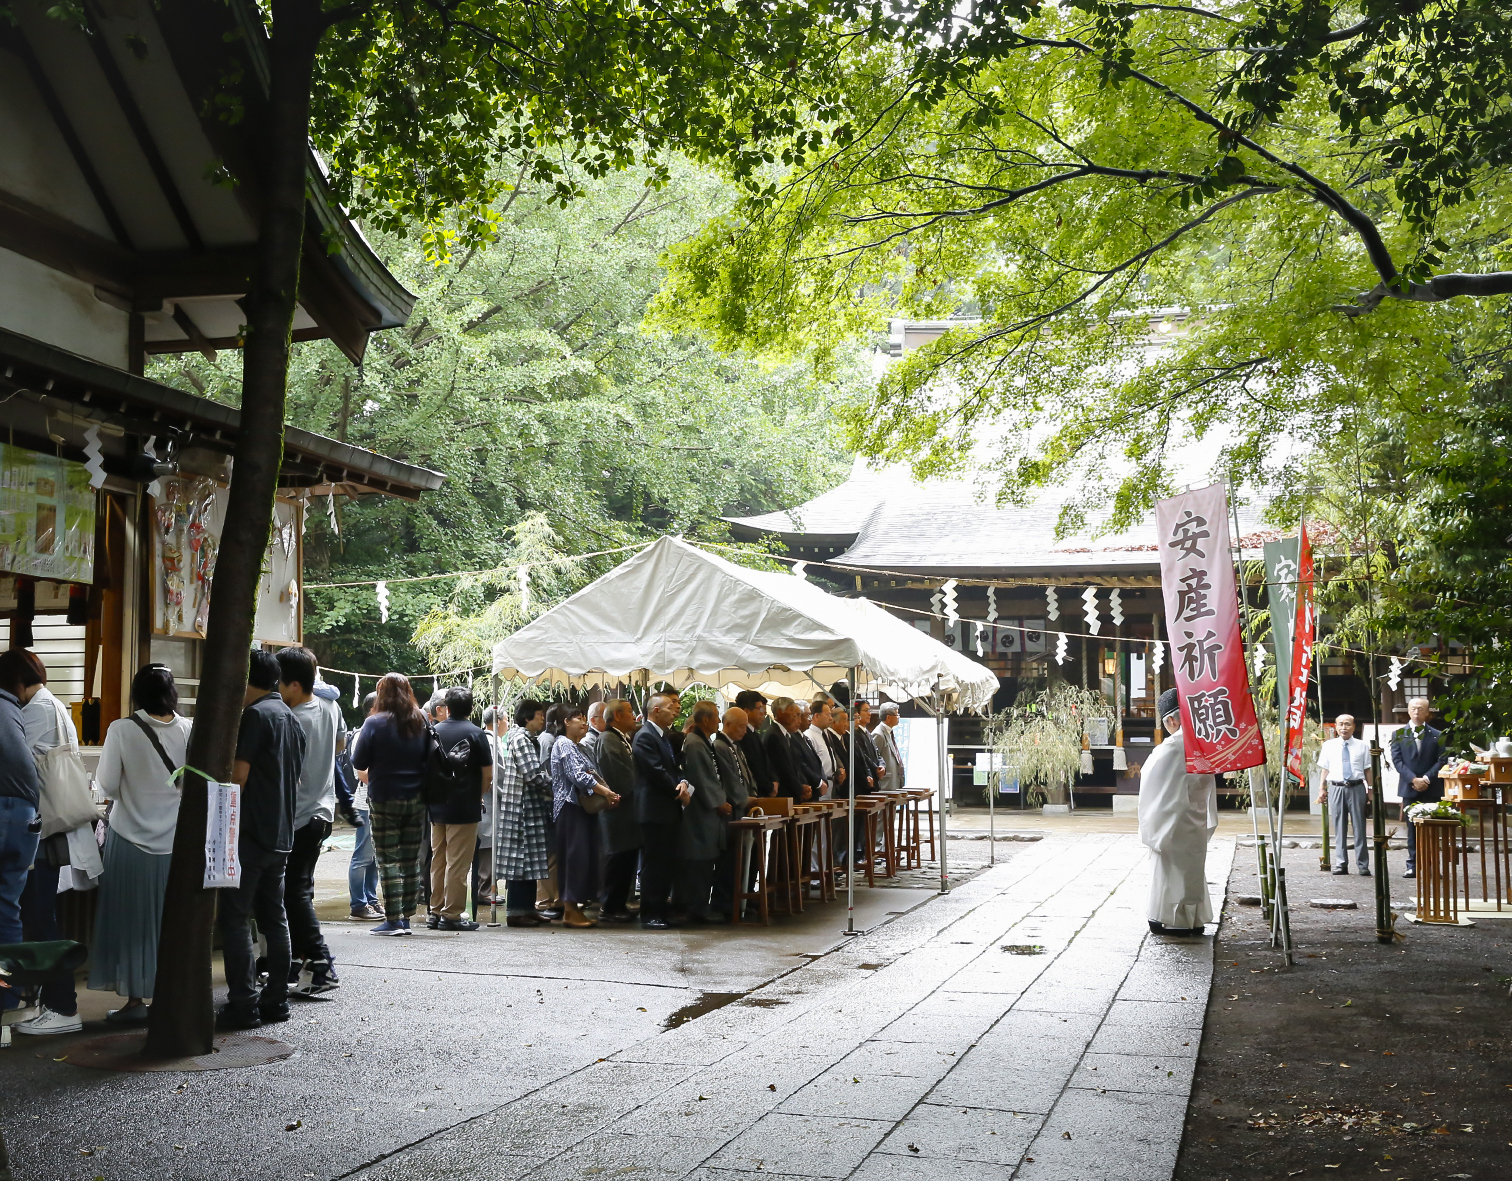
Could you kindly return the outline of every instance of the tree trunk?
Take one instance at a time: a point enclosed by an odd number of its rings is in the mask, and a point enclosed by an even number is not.
[[[162,919],[155,990],[145,1051],[148,1057],[169,1058],[210,1053],[214,1030],[210,953],[216,905],[215,892],[203,888],[207,793],[203,774],[222,782],[230,779],[247,672],[263,556],[268,544],[282,451],[285,398],[292,322],[296,307],[304,222],[311,82],[315,52],[324,27],[317,0],[274,0],[270,50],[270,93],[256,267],[245,345],[241,425],[212,591],[196,710],[186,772]]]

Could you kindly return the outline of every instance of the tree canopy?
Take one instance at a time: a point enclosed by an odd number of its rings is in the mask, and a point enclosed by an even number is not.
[[[850,419],[852,442],[874,457],[912,460],[923,474],[987,458],[1009,493],[1081,469],[1090,476],[1066,523],[1095,508],[1121,525],[1169,486],[1169,453],[1182,437],[1223,428],[1219,467],[1260,478],[1280,439],[1323,440],[1365,405],[1425,421],[1462,399],[1467,374],[1500,358],[1483,337],[1484,297],[1512,290],[1502,265],[1507,222],[1508,10],[1504,4],[1326,4],[1300,0],[1235,4],[1217,11],[1181,4],[1074,3],[1002,11],[1002,27],[963,34],[951,67],[930,90],[918,88],[908,60],[880,45],[857,46],[838,63],[837,81],[856,109],[849,143],[808,155],[676,253],[676,268],[656,310],[664,322],[694,324],[713,337],[816,355],[894,315],[958,319],[956,328],[889,372],[876,410]]]

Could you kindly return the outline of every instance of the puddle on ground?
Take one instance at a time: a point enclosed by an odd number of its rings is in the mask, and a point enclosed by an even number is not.
[[[747,997],[739,1002],[748,1007],[772,1008],[789,1003],[786,999],[775,997]]]
[[[705,992],[700,995],[699,999],[671,1013],[664,1021],[663,1030],[669,1030],[740,999],[744,993],[712,992]]]
[[[1019,955],[1040,955],[1045,954],[1045,946],[1036,944],[1006,944],[1001,946],[1001,950],[1010,954]]]

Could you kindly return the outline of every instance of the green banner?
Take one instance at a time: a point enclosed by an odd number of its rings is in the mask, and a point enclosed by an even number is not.
[[[1279,714],[1285,715],[1288,704],[1289,679],[1293,655],[1297,584],[1299,575],[1299,538],[1293,537],[1274,541],[1266,541],[1263,548],[1268,600],[1272,629],[1272,642],[1277,671],[1276,682]]]

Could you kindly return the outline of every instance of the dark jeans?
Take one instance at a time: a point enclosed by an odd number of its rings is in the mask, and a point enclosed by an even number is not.
[[[680,826],[675,824],[642,823],[641,897],[641,919],[667,919],[670,915],[670,896],[679,864],[678,851],[678,835]]]
[[[322,936],[314,905],[314,873],[323,843],[332,831],[331,822],[313,818],[295,832],[292,850],[287,859],[284,889],[284,902],[292,956],[304,960],[331,960],[330,952]]]
[[[285,1005],[291,956],[288,926],[284,906],[284,877],[288,853],[271,853],[243,843],[239,850],[242,872],[241,886],[220,891],[219,912],[230,1007],[245,1014],[256,1008],[275,1010]],[[267,944],[268,981],[259,998],[256,988],[255,949],[251,926],[253,916]]]
[[[56,916],[56,903],[59,869],[47,864],[43,853],[39,848],[34,866],[28,877],[20,900],[22,920],[29,940],[41,942],[61,939]],[[67,1016],[77,1015],[75,979],[71,970],[51,975],[40,989],[40,1003],[54,1012]]]
[[[678,873],[677,894],[682,907],[692,917],[703,919],[710,913],[710,897],[715,863],[711,860],[680,860]]]
[[[601,910],[607,914],[623,914],[627,912],[628,899],[633,886],[640,856],[640,849],[631,849],[610,854],[606,857],[604,871],[604,890],[601,900]]]

